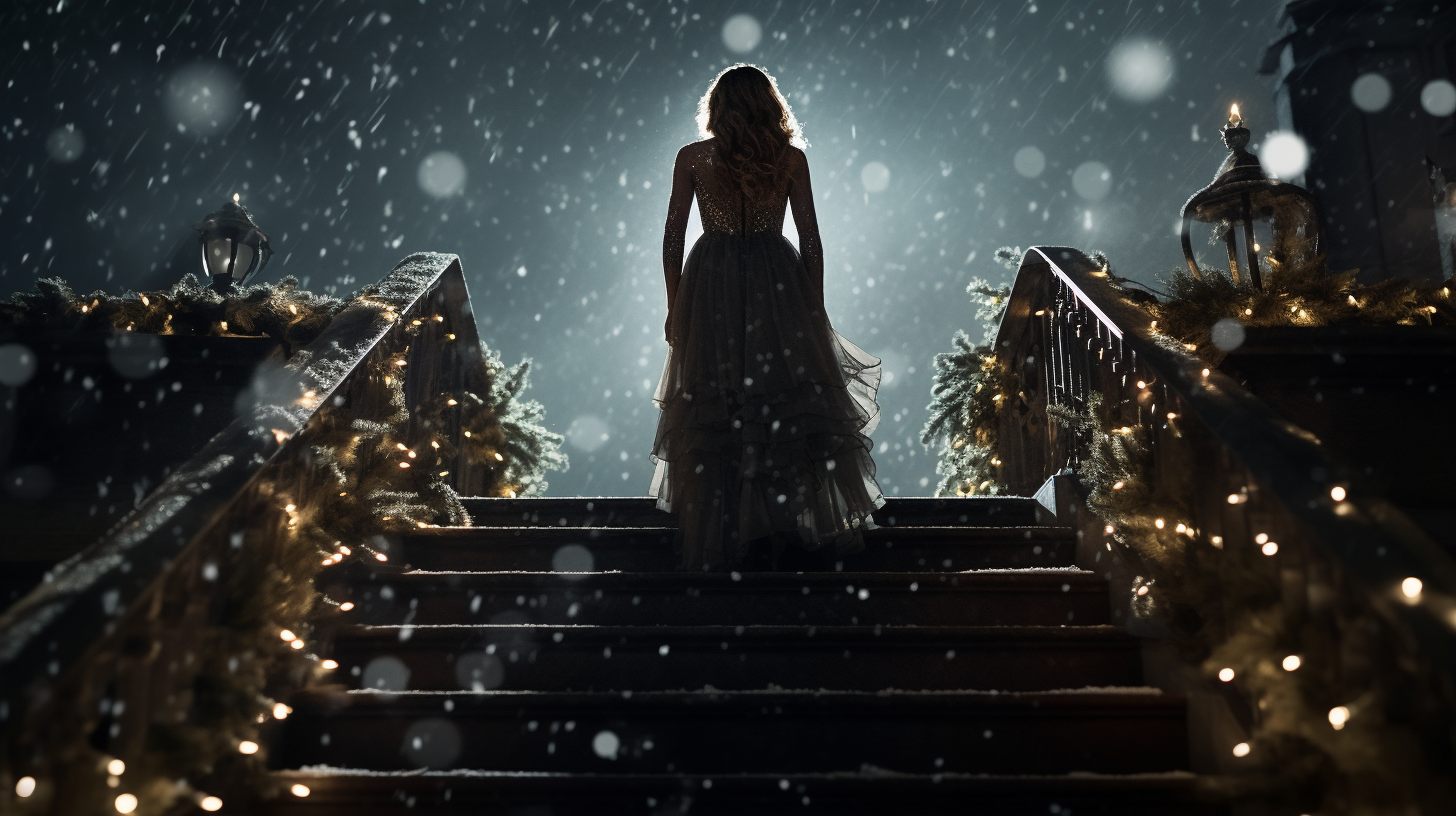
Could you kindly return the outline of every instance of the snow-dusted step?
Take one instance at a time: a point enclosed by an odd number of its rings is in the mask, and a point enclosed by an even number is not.
[[[414,814],[422,811],[444,816],[490,814],[573,816],[641,816],[689,813],[699,816],[815,816],[824,814],[878,816],[963,816],[967,814],[1074,814],[1078,816],[1210,816],[1223,811],[1195,801],[1193,775],[1182,772],[1131,774],[994,775],[949,773],[904,774],[875,771],[833,774],[739,774],[727,775],[610,773],[604,774],[535,773],[527,774],[473,770],[388,772],[323,768],[282,772],[277,776],[289,786],[301,782],[312,791],[305,800],[286,796],[268,809],[275,816],[358,816],[362,814]]]
[[[354,687],[450,691],[473,688],[546,691],[716,689],[733,690],[818,687],[829,682],[836,689],[868,691],[894,688],[923,690],[988,689],[1031,691],[1087,685],[1104,686],[1136,685],[1142,682],[1139,644],[1121,629],[1109,626],[945,627],[731,626],[462,626],[350,627],[337,634],[332,655],[340,662],[339,679]]]
[[[430,527],[405,536],[400,551],[391,555],[394,561],[425,570],[570,570],[673,571],[678,561],[673,544],[673,530],[650,527],[555,528],[542,526]],[[1061,566],[1073,564],[1076,543],[1071,529],[1045,526],[999,527],[916,526],[879,528],[865,532],[865,550],[843,557],[837,566],[846,571],[926,571]]]
[[[648,497],[572,497],[512,498],[466,497],[463,501],[476,526],[515,526],[676,527],[675,516],[656,509],[655,499]],[[886,505],[874,513],[874,522],[882,526],[1028,526],[1043,523],[1046,515],[1034,499],[1020,497],[935,498],[919,497],[903,498],[895,497],[886,499]]]
[[[1105,582],[1096,574],[1072,568],[905,573],[630,573],[432,572],[375,573],[334,595],[357,604],[350,616],[355,622],[373,624],[426,624],[511,623],[623,625],[752,625],[757,624],[868,625],[1096,625],[1110,622]]]
[[[272,759],[284,768],[319,764],[367,769],[474,767],[505,771],[593,773],[798,773],[860,770],[865,765],[906,773],[954,772],[1059,774],[1073,772],[1120,773],[1176,770],[1186,767],[1185,700],[1144,688],[1014,692],[607,692],[589,693],[517,692],[397,693],[316,691],[297,695]]]

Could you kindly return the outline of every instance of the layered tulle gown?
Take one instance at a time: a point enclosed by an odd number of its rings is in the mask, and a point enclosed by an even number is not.
[[[877,424],[880,363],[833,330],[815,284],[822,279],[822,253],[804,153],[790,146],[784,154],[785,174],[771,200],[755,206],[721,168],[712,140],[686,146],[677,159],[664,248],[666,269],[682,268],[671,313],[672,344],[653,400],[662,411],[652,453],[656,467],[650,489],[660,509],[677,513],[682,569],[730,568],[743,562],[750,546],[793,547],[833,556],[863,548],[861,534],[884,501],[876,480],[869,435]],[[705,232],[682,265],[682,247],[691,200],[695,193]],[[791,202],[803,255],[782,234],[785,208]]]

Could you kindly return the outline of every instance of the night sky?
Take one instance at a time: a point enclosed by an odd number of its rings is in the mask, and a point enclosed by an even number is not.
[[[1210,181],[1224,153],[1216,133],[1237,101],[1258,142],[1276,128],[1272,79],[1256,74],[1265,47],[1279,36],[1278,3],[1245,0],[914,2],[336,2],[109,2],[8,2],[0,14],[0,291],[25,290],[39,277],[62,276],[84,291],[163,289],[199,266],[193,225],[236,191],[271,237],[277,254],[260,279],[296,276],[309,288],[343,295],[379,278],[412,251],[460,254],[483,339],[507,361],[534,359],[531,395],[546,405],[548,425],[568,436],[571,471],[549,475],[551,495],[643,495],[652,471],[648,455],[658,413],[650,401],[664,358],[661,244],[672,157],[695,134],[694,105],[716,72],[741,59],[775,74],[804,128],[826,254],[826,299],[839,332],[886,362],[875,456],[886,495],[926,495],[934,484],[934,457],[917,440],[929,400],[931,361],[958,328],[979,332],[964,287],[975,276],[1006,283],[1012,275],[992,258],[998,246],[1063,245],[1108,252],[1119,273],[1150,283],[1182,261],[1174,223],[1185,197]]]

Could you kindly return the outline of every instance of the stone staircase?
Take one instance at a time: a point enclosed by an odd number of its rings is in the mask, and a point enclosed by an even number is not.
[[[403,540],[385,563],[357,564],[324,588],[330,597],[355,603],[342,624],[319,640],[343,685],[301,693],[270,744],[270,762],[283,782],[308,788],[307,797],[285,795],[269,813],[366,814],[417,811],[528,816],[579,814],[740,813],[1202,813],[1192,800],[1183,699],[1143,687],[1139,643],[1109,623],[1108,586],[1094,574],[1075,568],[1072,530],[1042,525],[1037,503],[1024,498],[890,499],[866,540],[866,551],[841,561],[833,572],[685,574],[673,571],[672,519],[643,498],[467,499],[476,527],[421,530]]]

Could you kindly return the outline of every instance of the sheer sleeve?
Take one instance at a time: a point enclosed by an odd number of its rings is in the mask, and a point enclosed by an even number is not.
[[[790,185],[790,205],[799,237],[799,248],[812,285],[822,304],[824,289],[824,264],[822,244],[817,222],[807,159],[801,150],[791,147],[794,162]]]
[[[686,231],[689,218],[693,194],[693,163],[688,145],[682,148],[678,153],[674,164],[672,185],[664,233],[662,254],[669,311],[672,307],[682,270]]]

